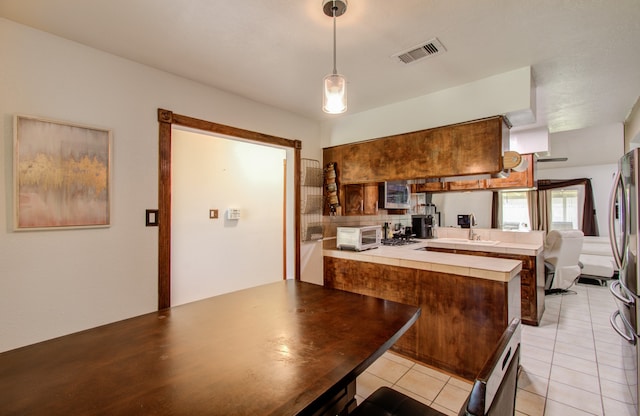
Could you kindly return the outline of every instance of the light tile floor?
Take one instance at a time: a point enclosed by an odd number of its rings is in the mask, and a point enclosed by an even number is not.
[[[545,311],[540,327],[523,325],[521,357],[522,370],[519,378],[516,405],[516,416],[547,416],[598,415],[603,416],[638,416],[633,412],[631,391],[626,383],[623,359],[632,353],[626,343],[611,328],[608,317],[617,308],[608,287],[583,284],[577,284],[572,288],[577,294],[547,296],[545,300]],[[450,376],[393,353],[388,352],[373,364],[357,380],[357,398],[359,403],[380,386],[390,386],[448,415],[457,415],[471,388],[471,383]]]

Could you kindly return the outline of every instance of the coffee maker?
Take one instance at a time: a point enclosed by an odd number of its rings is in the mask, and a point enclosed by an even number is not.
[[[434,238],[434,219],[433,215],[429,214],[430,215],[412,215],[412,230],[416,238],[421,239],[430,239]]]

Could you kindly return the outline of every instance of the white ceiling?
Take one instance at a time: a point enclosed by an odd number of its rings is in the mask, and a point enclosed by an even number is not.
[[[348,80],[348,115],[418,96],[531,65],[537,89],[537,125],[547,124],[552,132],[623,122],[640,94],[640,1],[633,0],[350,0],[347,13],[337,19],[337,68]],[[332,69],[332,20],[322,12],[321,0],[0,0],[0,16],[144,64],[313,119],[323,120],[329,117],[321,112],[321,81]],[[436,36],[447,49],[446,53],[409,65],[394,62],[390,56]]]

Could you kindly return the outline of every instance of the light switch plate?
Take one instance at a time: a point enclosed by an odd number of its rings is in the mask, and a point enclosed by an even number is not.
[[[219,209],[210,209],[209,214],[209,218],[212,219],[217,219],[219,217],[218,210]]]
[[[158,212],[160,212],[156,209],[147,209],[145,212],[145,224],[147,227],[154,226],[158,226]]]

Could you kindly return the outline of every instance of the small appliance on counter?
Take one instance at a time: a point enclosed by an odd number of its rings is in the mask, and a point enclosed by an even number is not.
[[[383,235],[386,236],[382,239],[381,244],[385,246],[401,246],[409,244],[417,243],[417,240],[413,239],[416,235],[414,234],[412,226],[405,226],[401,224],[395,224],[393,232],[389,223],[384,223],[383,229],[384,231]]]
[[[376,248],[381,245],[382,237],[382,229],[379,225],[377,226],[343,227],[337,227],[336,240],[336,247],[341,250],[361,251]]]
[[[433,215],[429,214],[430,215],[412,215],[412,228],[416,238],[421,239],[431,239],[436,237],[434,231],[436,226]]]

